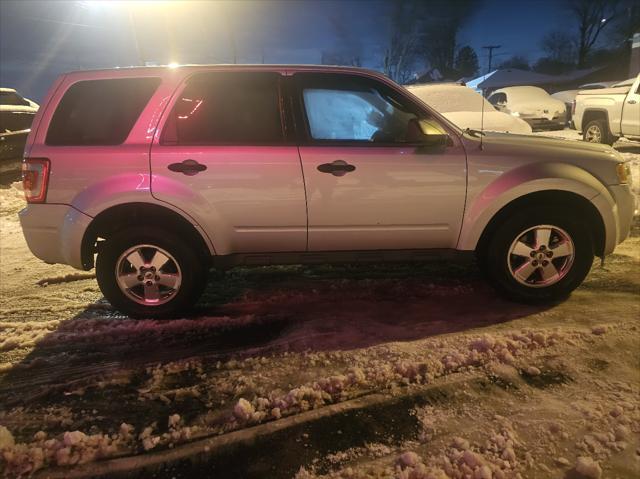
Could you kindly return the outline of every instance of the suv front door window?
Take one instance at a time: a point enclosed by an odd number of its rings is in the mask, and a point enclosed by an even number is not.
[[[320,89],[308,88],[303,91],[305,111],[309,124],[310,136],[315,140],[338,140],[394,143],[407,141],[408,126],[411,119],[417,119],[416,115],[402,110],[400,106],[381,96],[377,90],[369,89],[360,89],[356,84],[350,87],[330,89]]]

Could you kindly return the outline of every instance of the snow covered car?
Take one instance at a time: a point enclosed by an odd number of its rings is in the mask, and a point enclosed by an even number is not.
[[[616,84],[610,88],[592,91],[581,91],[575,99],[574,110],[574,121],[576,129],[582,132],[584,141],[598,143],[613,144],[619,137],[623,137],[640,142],[640,74],[636,77]]]
[[[14,111],[21,111],[36,112],[40,106],[35,102],[23,97],[14,89],[10,88],[0,88],[0,109],[4,109],[9,106]]]
[[[134,317],[163,317],[180,315],[198,299],[207,281],[209,268],[267,264],[408,261],[447,254],[475,252],[480,266],[497,289],[516,301],[545,302],[565,297],[585,279],[596,256],[607,256],[629,233],[634,205],[627,166],[619,153],[607,146],[532,136],[463,130],[382,74],[357,68],[317,66],[226,66],[151,67],[73,72],[58,77],[37,115],[26,145],[22,182],[28,206],[18,215],[27,242],[33,254],[47,263],[63,263],[85,271],[95,267],[100,289],[114,307]]]
[[[530,86],[517,86],[499,89],[495,91],[489,96],[488,101],[500,111],[507,113],[522,119],[531,125],[534,130],[551,129],[564,129],[566,121],[566,108],[564,102],[553,98],[544,90],[538,87]]]
[[[455,83],[447,84],[433,84],[413,85],[407,86],[408,90],[460,128],[464,129],[481,130],[481,129],[500,132],[526,134],[532,133],[532,129],[529,124],[517,117],[496,110],[482,95],[471,89]]]
[[[0,88],[0,181],[5,181],[6,178],[13,180],[20,170],[20,165],[27,136],[38,107],[36,103],[24,98],[13,89],[7,88]]]

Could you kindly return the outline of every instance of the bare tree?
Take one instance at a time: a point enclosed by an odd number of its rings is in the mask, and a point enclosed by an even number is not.
[[[423,4],[425,8],[424,14],[425,22],[421,25],[422,35],[420,49],[430,66],[437,69],[446,76],[455,73],[455,63],[457,48],[457,36],[461,28],[470,17],[479,3],[468,0],[432,0],[427,4]]]
[[[578,24],[577,62],[578,67],[584,67],[588,56],[599,37],[601,32],[619,15],[618,7],[621,1],[617,0],[566,0],[569,11],[574,14]]]
[[[546,53],[548,58],[556,62],[566,63],[569,64],[573,63],[576,53],[576,46],[571,35],[564,31],[558,30],[547,33],[542,39],[540,43],[542,50]]]
[[[617,47],[625,44],[630,50],[631,40],[634,33],[640,32],[640,4],[635,0],[620,0],[619,14],[614,21],[614,25],[608,31],[608,36],[613,45]]]
[[[531,70],[531,68],[528,60],[526,57],[519,55],[515,55],[502,62],[499,66],[499,68],[506,68],[504,69],[513,68],[523,70]]]
[[[415,0],[393,0],[391,7],[389,41],[383,57],[383,71],[390,78],[400,83],[404,83],[411,78],[416,58],[419,36],[419,2]]]

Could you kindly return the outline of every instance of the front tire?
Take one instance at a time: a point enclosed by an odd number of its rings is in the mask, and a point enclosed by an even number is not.
[[[613,145],[617,138],[611,134],[609,130],[608,125],[605,120],[592,120],[583,128],[583,140],[587,142],[607,144],[608,145]]]
[[[543,303],[554,302],[565,298],[582,283],[593,265],[594,250],[592,237],[582,223],[574,219],[568,214],[545,211],[546,208],[535,208],[522,211],[509,218],[497,227],[482,255],[481,265],[493,285],[502,293],[512,300],[528,303]]]
[[[207,274],[206,262],[199,258],[194,249],[177,235],[157,228],[139,227],[122,230],[108,238],[99,252],[96,263],[96,275],[99,286],[106,299],[118,310],[134,318],[168,318],[183,315],[189,311],[201,294],[206,284]]]

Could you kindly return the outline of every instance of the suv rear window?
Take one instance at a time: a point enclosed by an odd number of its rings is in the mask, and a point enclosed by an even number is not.
[[[190,79],[184,90],[179,96],[167,120],[160,142],[165,145],[258,145],[279,143],[283,141],[283,129],[280,105],[279,82],[280,74],[271,72],[217,72],[197,75]]]
[[[127,78],[123,79],[113,79],[81,81],[72,85],[64,95],[53,116],[46,138],[47,145],[62,146],[117,145],[124,142],[141,112],[160,83],[160,78]]]

